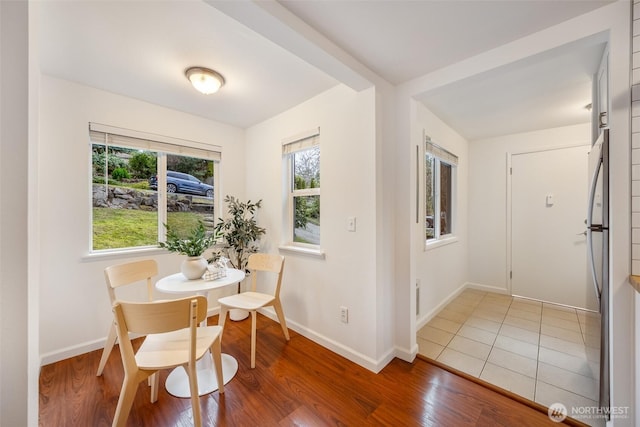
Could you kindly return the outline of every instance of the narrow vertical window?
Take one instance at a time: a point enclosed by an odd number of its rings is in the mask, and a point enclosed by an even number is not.
[[[303,136],[283,143],[283,153],[287,178],[288,197],[286,217],[288,225],[288,244],[317,247],[320,245],[321,228],[320,217],[320,156],[319,133],[317,130]]]
[[[435,185],[436,181],[434,175],[436,164],[436,158],[427,153],[425,156],[425,201],[426,238],[427,240],[435,238],[435,222],[436,209],[435,196],[436,192]]]
[[[440,164],[440,235],[446,235],[451,234],[452,230],[451,226],[452,218],[452,166],[441,161]]]
[[[427,138],[425,145],[425,155],[424,159],[425,165],[425,238],[427,243],[436,241],[454,234],[455,228],[455,179],[458,160],[457,156],[437,145]]]

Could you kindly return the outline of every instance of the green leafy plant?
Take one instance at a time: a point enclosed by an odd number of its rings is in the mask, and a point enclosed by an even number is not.
[[[155,153],[151,152],[143,151],[139,152],[133,153],[128,163],[129,167],[133,172],[136,178],[142,179],[146,179],[156,174],[156,169],[157,159]]]
[[[114,169],[111,175],[114,180],[118,180],[129,179],[130,175],[126,168],[121,167],[117,167],[119,168]]]
[[[166,224],[164,224],[167,232],[165,242],[159,242],[159,246],[173,252],[179,253],[191,257],[201,256],[207,249],[215,244],[218,234],[216,233],[209,235],[202,221],[199,221],[198,225],[192,229],[189,235],[185,238],[181,237],[178,233]]]
[[[258,251],[258,242],[261,236],[267,233],[265,229],[258,226],[255,216],[256,211],[261,207],[262,200],[254,203],[249,200],[245,203],[232,196],[227,195],[224,200],[228,205],[228,216],[225,220],[221,218],[215,228],[216,235],[222,237],[221,246],[214,254],[214,260],[222,256],[228,258],[232,266],[237,269],[246,270],[249,255]]]

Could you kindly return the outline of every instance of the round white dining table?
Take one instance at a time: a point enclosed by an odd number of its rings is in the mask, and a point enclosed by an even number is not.
[[[177,294],[191,293],[207,297],[209,291],[241,282],[245,277],[244,271],[236,269],[228,268],[225,276],[214,280],[201,279],[189,280],[181,273],[176,273],[162,278],[157,281],[155,286],[158,291],[166,293]],[[210,393],[218,389],[217,376],[213,364],[211,353],[207,352],[197,363],[198,391],[200,396]],[[173,370],[167,378],[165,385],[168,392],[174,396],[185,398],[191,397],[188,376],[182,366]],[[238,362],[232,355],[222,353],[223,384],[227,383],[236,375],[238,368]]]

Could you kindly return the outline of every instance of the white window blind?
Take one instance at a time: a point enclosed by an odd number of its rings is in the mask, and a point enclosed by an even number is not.
[[[427,137],[425,148],[425,153],[429,154],[442,160],[452,165],[457,166],[458,162],[458,157],[452,153],[445,149],[432,142]]]
[[[294,152],[310,148],[319,145],[320,127],[315,129],[311,130],[286,139],[282,141],[283,150],[283,154],[290,154]]]
[[[92,143],[102,144],[110,146],[117,146],[162,152],[200,158],[215,161],[221,161],[221,147],[204,144],[204,143],[142,132],[95,123],[89,123],[90,139]]]

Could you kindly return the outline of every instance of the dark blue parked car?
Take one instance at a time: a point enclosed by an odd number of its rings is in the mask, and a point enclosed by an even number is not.
[[[205,196],[212,199],[214,193],[213,186],[204,183],[195,177],[191,175],[184,173],[172,171],[167,171],[167,193],[180,193],[195,194]],[[149,179],[150,188],[157,191],[157,176],[154,176]]]

